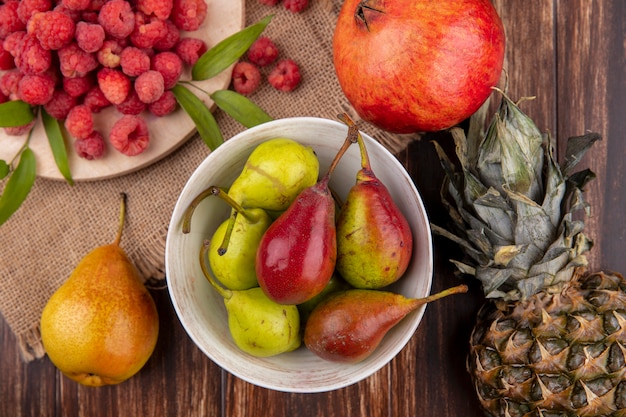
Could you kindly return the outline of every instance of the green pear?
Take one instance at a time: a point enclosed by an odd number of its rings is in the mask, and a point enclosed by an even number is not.
[[[301,191],[317,182],[319,171],[319,160],[311,147],[303,145],[291,139],[280,137],[267,140],[257,145],[246,161],[241,173],[232,184],[228,192],[231,197],[245,207],[256,207],[271,211],[285,211]]]
[[[209,272],[205,261],[210,243],[205,240],[200,257],[200,265],[205,276],[216,290],[223,298],[227,313],[230,334],[238,348],[251,355],[258,357],[268,357],[295,350],[301,345],[300,322],[299,312],[295,305],[281,305],[269,299],[259,287],[238,291],[225,288],[219,285]]]
[[[229,328],[234,341],[240,349],[254,356],[261,357],[272,356],[297,349],[301,345],[300,329],[299,325],[300,321],[297,307],[277,304],[266,296],[260,287],[257,287],[242,291],[232,291],[230,297],[224,299],[228,315]]]
[[[224,221],[213,234],[208,252],[208,259],[212,272],[222,285],[232,290],[243,290],[258,286],[258,282],[255,269],[255,260],[257,248],[263,235],[272,222],[271,218],[264,210],[257,208],[244,209],[225,192],[218,187],[210,187],[208,192],[223,199],[238,213],[230,239],[229,250],[224,253],[219,250],[230,223],[229,219]]]
[[[241,172],[229,188],[228,195],[244,208],[254,207],[266,210],[273,217],[277,217],[282,211],[286,210],[302,191],[317,182],[319,171],[319,160],[311,147],[305,146],[291,139],[280,137],[276,137],[265,141],[256,146],[247,159]],[[190,220],[196,207],[210,192],[206,189],[190,203],[184,215],[182,232],[187,234],[190,229]],[[220,249],[220,253],[226,253],[238,213],[233,207]]]

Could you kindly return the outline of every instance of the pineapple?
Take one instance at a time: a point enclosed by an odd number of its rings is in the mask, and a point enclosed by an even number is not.
[[[431,224],[433,232],[453,240],[461,246],[466,259],[453,262],[461,273],[475,276],[481,282],[487,301],[480,310],[471,336],[467,367],[482,407],[488,416],[626,416],[626,282],[620,274],[608,272],[589,273],[585,254],[593,244],[583,233],[584,215],[589,213],[589,205],[583,200],[583,186],[595,176],[589,169],[573,173],[573,168],[599,136],[593,133],[569,139],[563,164],[559,165],[553,155],[551,139],[540,133],[534,123],[501,91],[502,102],[489,126],[483,131],[486,105],[473,116],[466,135],[460,128],[452,129],[460,169],[445,154],[441,147],[434,143],[447,177],[442,188],[442,199],[451,217],[451,225],[446,229]]]

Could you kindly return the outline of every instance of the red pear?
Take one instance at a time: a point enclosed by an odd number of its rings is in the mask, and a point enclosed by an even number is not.
[[[304,342],[307,348],[319,357],[330,361],[350,363],[360,362],[373,353],[389,330],[397,324],[407,315],[422,305],[453,294],[464,293],[469,289],[466,285],[460,285],[430,296],[418,299],[405,297],[399,294],[379,290],[353,289],[334,293],[330,295],[313,310],[306,323],[304,335]]]
[[[280,304],[301,304],[319,294],[327,285],[335,269],[337,250],[335,218],[335,203],[328,185],[330,177],[340,159],[351,144],[356,141],[356,128],[349,128],[348,136],[326,173],[317,183],[302,191],[291,205],[269,227],[262,238],[256,253],[256,271],[259,284],[269,298]]]
[[[376,176],[371,167],[366,147],[362,137],[359,133],[357,137],[361,155],[361,167],[356,176],[356,184],[351,188],[341,209],[337,222],[337,240],[338,250],[336,266],[338,272],[346,281],[356,288],[380,289],[396,281],[405,273],[413,252],[413,238],[409,223],[392,198],[387,188]],[[350,126],[355,125],[350,119],[344,116],[343,121]]]

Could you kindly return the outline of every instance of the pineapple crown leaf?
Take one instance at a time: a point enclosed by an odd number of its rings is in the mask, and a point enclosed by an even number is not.
[[[459,126],[450,130],[455,144],[458,163],[453,163],[439,144],[433,142],[445,174],[441,190],[442,201],[453,222],[448,230],[431,224],[433,232],[458,243],[468,259],[453,262],[461,273],[473,275],[480,281],[487,297],[508,301],[523,300],[541,291],[555,292],[575,277],[575,272],[588,265],[584,253],[591,248],[592,242],[583,235],[584,222],[572,220],[572,212],[582,209],[589,213],[589,206],[584,200],[583,187],[596,176],[588,169],[573,173],[573,169],[600,136],[596,132],[568,139],[563,165],[559,165],[552,151],[553,143],[549,135],[542,135],[534,123],[506,94],[499,90],[502,102],[486,130],[481,127],[485,126],[487,103],[471,117],[467,134]]]

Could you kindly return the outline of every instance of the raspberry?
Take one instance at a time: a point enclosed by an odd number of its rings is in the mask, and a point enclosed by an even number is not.
[[[80,157],[89,160],[97,159],[103,156],[105,152],[105,142],[103,137],[99,132],[94,130],[90,135],[83,139],[79,139],[74,142],[74,148],[79,156]]]
[[[76,28],[75,35],[78,46],[84,51],[90,53],[96,52],[102,48],[105,38],[105,32],[101,25],[81,21],[76,24]]]
[[[47,102],[44,106],[44,108],[48,114],[58,120],[62,120],[66,118],[70,110],[77,105],[77,100],[62,89],[57,88],[54,93],[50,101]]]
[[[78,10],[73,10],[69,9],[59,2],[58,1],[52,10],[63,13],[69,16],[76,23],[82,19],[82,11]]]
[[[111,105],[111,102],[106,98],[101,89],[98,85],[94,85],[85,95],[83,102],[93,113],[98,113],[103,109]]]
[[[19,18],[18,11],[19,1],[15,0],[9,0],[0,6],[0,39],[4,39],[10,34],[17,31],[26,30],[26,25]]]
[[[144,151],[149,144],[150,139],[147,125],[145,121],[142,117],[133,115],[123,115],[113,126],[109,135],[109,141],[113,147],[123,154],[130,156],[138,155]]]
[[[7,70],[15,68],[15,63],[13,55],[8,51],[1,47],[0,48],[0,70]]]
[[[182,73],[183,67],[183,63],[180,57],[176,53],[167,51],[166,52],[162,52],[155,55],[152,60],[152,69],[160,72],[164,80],[164,88],[167,90],[175,86]]]
[[[284,0],[283,4],[286,9],[294,13],[298,13],[301,12],[308,6],[309,0]]]
[[[130,40],[132,44],[140,48],[152,48],[155,43],[166,35],[168,30],[165,22],[156,18],[150,18],[140,12],[135,13],[135,26],[130,35]]]
[[[260,4],[266,5],[268,6],[272,6],[276,5],[279,1],[280,0],[258,0]]]
[[[180,40],[176,46],[175,49],[176,54],[180,57],[183,62],[191,66],[193,66],[197,61],[207,50],[207,46],[203,40],[191,37],[187,37]]]
[[[55,83],[50,74],[26,74],[19,80],[17,95],[21,100],[32,105],[42,105],[47,103],[53,96]]]
[[[126,38],[133,30],[135,23],[135,16],[129,3],[123,0],[112,0],[105,3],[101,8],[98,17],[98,21],[105,30],[105,32],[115,38]]]
[[[207,6],[204,0],[174,0],[172,11],[170,17],[173,22],[180,30],[189,31],[193,31],[197,30],[206,18],[207,10]]]
[[[136,5],[137,9],[147,15],[151,15],[152,14],[161,20],[165,20],[170,16],[173,6],[173,0],[137,0]]]
[[[51,0],[21,0],[17,10],[18,15],[20,20],[25,24],[27,23],[31,16],[38,12],[43,12],[48,11],[52,9],[52,4]]]
[[[232,80],[234,89],[239,93],[245,95],[250,95],[256,91],[259,86],[261,79],[261,75],[259,69],[253,64],[246,62],[239,62],[233,67]]]
[[[50,50],[57,50],[69,44],[74,39],[75,29],[75,23],[69,15],[59,11],[51,11],[35,13],[27,23],[27,32],[35,35],[43,48]]]
[[[52,61],[52,55],[50,51],[43,48],[38,40],[32,35],[27,34],[20,43],[15,61],[16,66],[25,74],[42,74],[50,68]]]
[[[9,52],[15,59],[19,54],[20,47],[22,40],[27,36],[26,31],[18,31],[12,33],[4,39],[2,45],[3,49]]]
[[[74,137],[80,139],[88,137],[94,131],[94,122],[92,113],[89,107],[83,104],[74,107],[70,110],[65,120],[65,127],[70,134]]]
[[[159,99],[164,92],[164,84],[163,77],[160,72],[153,70],[149,70],[138,76],[134,83],[134,88],[140,100],[147,104],[151,103]]]
[[[87,10],[90,11],[94,11],[99,12],[104,4],[108,2],[110,0],[91,0],[90,4]]]
[[[73,10],[80,10],[78,11],[86,10],[90,7],[91,0],[61,0],[60,3],[65,7],[68,9]]]
[[[76,77],[72,78],[64,77],[62,79],[62,83],[63,89],[66,93],[72,97],[77,98],[87,93],[94,83],[93,77],[89,74],[82,77]]]
[[[35,120],[32,121],[25,125],[13,127],[5,127],[4,130],[7,135],[12,136],[19,136],[23,135],[27,133],[31,130],[35,123]]]
[[[98,62],[93,54],[88,53],[83,50],[74,42],[58,50],[59,63],[61,74],[66,77],[79,77],[84,76],[98,67]]]
[[[134,89],[129,92],[129,93],[125,100],[121,104],[116,105],[116,109],[123,114],[137,115],[143,112],[146,107],[146,103],[142,102]]]
[[[81,11],[80,16],[80,21],[87,22],[85,23],[99,24],[98,21],[98,13],[94,11],[90,11],[86,10],[85,11]]]
[[[180,39],[180,32],[178,28],[174,24],[171,20],[167,19],[168,20],[164,20],[166,31],[163,37],[162,37],[155,42],[153,46],[156,50],[161,51],[166,51],[174,48]]]
[[[120,43],[116,40],[105,40],[101,49],[97,53],[97,59],[99,63],[105,67],[111,68],[115,68],[120,65],[120,55],[123,49]]]
[[[277,58],[279,53],[278,49],[271,39],[267,37],[259,37],[250,47],[248,51],[248,59],[254,64],[260,66],[266,66],[273,63]]]
[[[14,69],[6,72],[1,76],[0,81],[0,92],[11,99],[17,99],[17,95],[18,87],[19,82],[24,75],[20,70]]]
[[[271,85],[279,91],[290,92],[294,90],[298,85],[301,79],[301,76],[298,65],[292,60],[288,59],[283,59],[277,63],[277,66],[272,70],[268,76],[268,80]]]
[[[161,96],[158,100],[148,105],[148,110],[154,115],[158,117],[166,116],[171,113],[176,109],[177,105],[177,101],[174,94],[171,90],[166,90]]]
[[[120,55],[120,63],[122,71],[127,75],[132,77],[136,77],[150,69],[150,58],[145,51],[135,47],[131,46],[124,48]]]
[[[98,83],[105,97],[113,104],[118,104],[124,101],[130,91],[131,85],[130,79],[124,74],[118,70],[107,68],[103,68],[98,71],[97,75]]]

